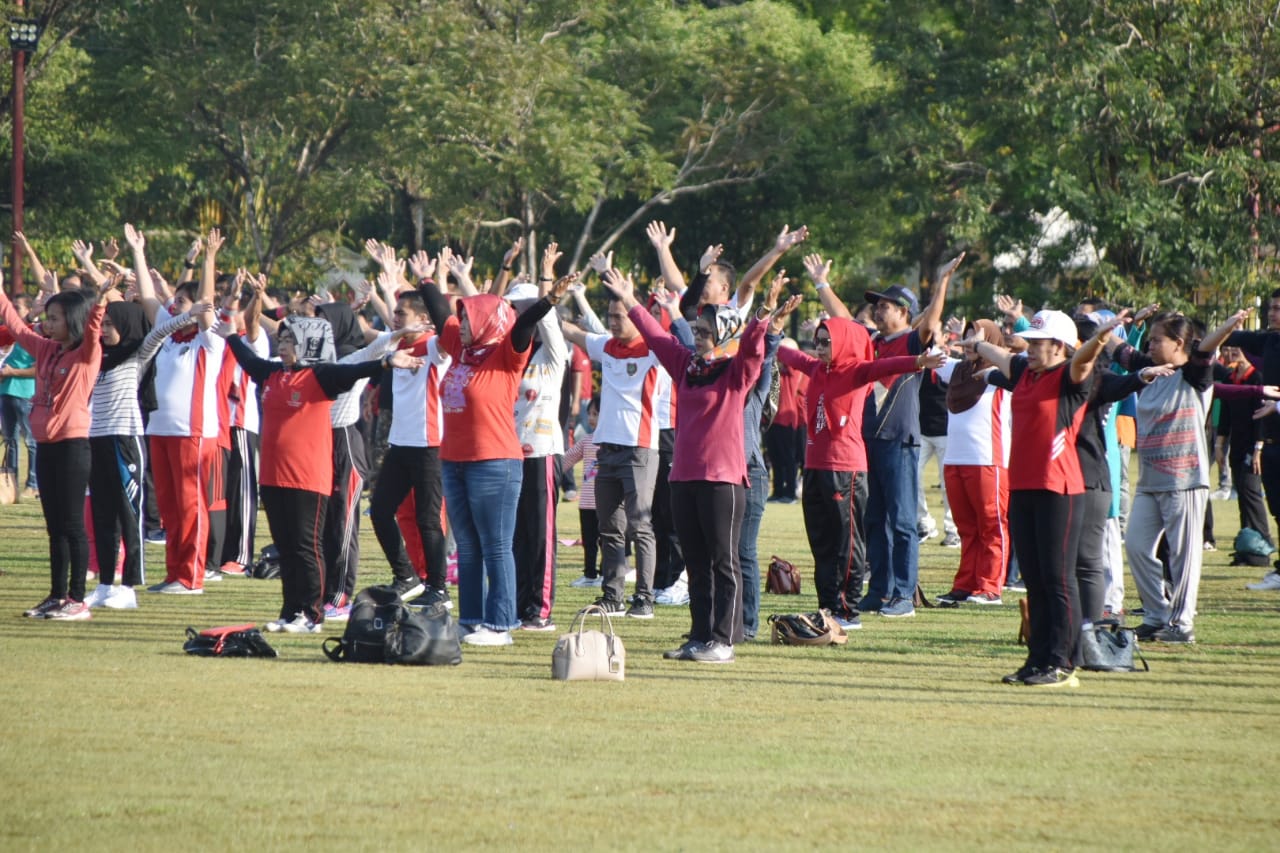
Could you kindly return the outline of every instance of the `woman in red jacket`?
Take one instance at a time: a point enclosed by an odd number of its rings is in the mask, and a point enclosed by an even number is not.
[[[6,295],[0,275],[0,315],[20,345],[35,358],[36,382],[30,421],[37,443],[36,468],[40,498],[49,536],[51,584],[49,597],[23,614],[28,617],[64,620],[88,620],[92,614],[84,602],[88,555],[88,540],[84,522],[84,499],[90,471],[89,418],[88,401],[102,361],[100,330],[106,303],[106,292],[95,304],[80,291],[67,291],[55,294],[47,301],[42,329],[47,338],[35,332],[22,320]]]

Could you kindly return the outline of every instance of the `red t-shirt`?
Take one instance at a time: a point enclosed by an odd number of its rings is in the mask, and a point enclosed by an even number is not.
[[[778,361],[780,394],[778,410],[773,421],[776,426],[791,428],[802,427],[806,424],[805,401],[805,394],[808,384],[807,375]]]
[[[260,464],[260,481],[261,485],[298,489],[329,495],[333,488],[331,411],[333,400],[328,397],[310,369],[296,370],[279,370],[271,374],[263,387]]]
[[[440,332],[440,349],[452,357],[453,362],[442,380],[441,397],[445,425],[440,454],[442,461],[467,462],[500,459],[524,459],[524,454],[515,430],[514,406],[525,365],[532,351],[518,352],[513,349],[509,335],[496,344],[481,363],[473,365],[461,363],[462,347],[457,317],[451,315]]]
[[[585,351],[574,343],[572,349],[570,370],[578,375],[580,384],[580,398],[584,405],[592,397],[594,388],[591,362]]]
[[[1071,381],[1068,362],[1040,374],[1026,368],[1026,358],[1014,358],[1015,383],[1011,400],[1012,431],[1009,470],[1009,486],[1011,490],[1046,490],[1060,494],[1079,494],[1085,491],[1076,445],[1076,439],[1085,416],[1087,399],[1093,375],[1079,386]]]

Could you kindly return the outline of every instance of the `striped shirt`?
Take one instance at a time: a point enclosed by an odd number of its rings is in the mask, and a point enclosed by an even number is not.
[[[361,412],[361,396],[370,379],[364,378],[357,381],[351,389],[340,394],[333,404],[331,411],[331,426],[335,429],[344,428],[358,422]],[[351,364],[379,359],[393,348],[392,332],[383,332],[365,347],[339,359],[338,364]]]

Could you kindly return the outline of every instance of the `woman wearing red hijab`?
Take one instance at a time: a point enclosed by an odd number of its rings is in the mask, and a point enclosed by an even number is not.
[[[439,337],[439,348],[453,359],[441,385],[444,430],[440,453],[446,509],[457,545],[459,580],[459,625],[469,631],[462,640],[473,645],[511,645],[510,631],[521,624],[516,608],[515,567],[512,543],[525,454],[515,431],[514,406],[538,321],[555,306],[576,277],[567,277],[560,280],[518,317],[506,300],[488,293],[457,299],[455,315],[435,282],[423,281],[419,288]]]

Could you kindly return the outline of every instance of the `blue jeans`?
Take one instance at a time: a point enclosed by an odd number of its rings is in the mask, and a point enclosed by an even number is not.
[[[742,578],[742,610],[744,637],[751,638],[757,634],[759,625],[760,572],[757,551],[757,542],[769,489],[769,473],[764,466],[748,465],[748,473],[750,484],[746,494],[746,501],[738,547],[738,556]]]
[[[28,451],[28,475],[25,487],[37,489],[36,464],[36,442],[30,426],[31,399],[7,395],[0,395],[0,432],[3,436],[4,447],[3,462],[0,469],[13,472],[16,482],[18,465],[18,432],[23,434]]]
[[[444,494],[449,521],[457,546],[459,585],[459,624],[466,626],[482,625],[493,630],[502,631],[517,628],[515,561],[512,547],[517,505],[522,483],[522,459],[499,459],[473,462],[442,462]]]
[[[896,440],[870,439],[866,441],[869,490],[865,522],[867,560],[870,574],[869,597],[912,600],[917,582],[919,543],[917,529],[918,462],[919,448]]]

